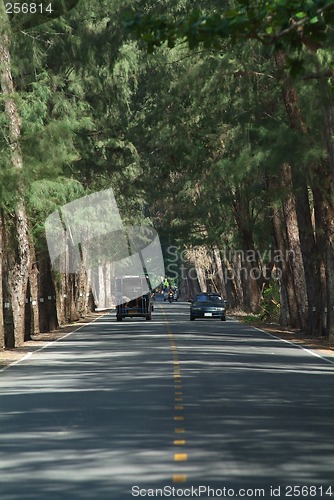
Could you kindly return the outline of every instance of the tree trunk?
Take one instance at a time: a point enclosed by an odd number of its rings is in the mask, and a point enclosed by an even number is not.
[[[307,333],[312,336],[316,336],[321,334],[322,326],[322,310],[323,308],[319,258],[315,239],[310,210],[310,203],[307,186],[304,182],[300,183],[296,174],[293,180],[296,203],[296,211],[298,222],[298,226],[305,278],[308,302],[307,321]]]
[[[289,193],[283,203],[283,212],[286,229],[288,249],[291,253],[287,268],[293,277],[295,296],[298,308],[300,328],[306,331],[307,327],[308,305],[308,299],[303,261],[300,242],[298,222],[296,210],[295,199],[291,192],[292,186],[291,169],[289,165],[285,164],[282,169],[281,183]]]
[[[4,101],[4,106],[8,124],[8,141],[10,145],[12,167],[18,176],[18,181],[17,200],[13,220],[7,214],[5,218],[5,223],[12,232],[11,237],[13,248],[8,257],[8,271],[9,291],[11,296],[13,319],[15,346],[19,346],[23,344],[25,337],[25,315],[26,293],[30,268],[30,246],[28,224],[24,199],[24,190],[22,184],[22,178],[23,162],[20,144],[21,134],[21,122],[17,107],[14,98],[14,88],[12,76],[9,49],[10,44],[9,37],[10,28],[8,18],[5,12],[4,3],[0,2],[0,9],[0,84]]]
[[[65,241],[61,241],[60,244],[62,246],[59,257],[59,269],[60,269],[66,272],[61,272],[57,270],[53,269],[52,274],[55,291],[56,303],[57,318],[57,322],[59,325],[63,325],[67,322],[69,317],[68,313],[67,286],[67,272],[68,268],[67,255],[67,246]]]
[[[323,109],[324,117],[324,136],[327,149],[328,153],[329,166],[331,178],[332,186],[334,185],[334,105],[333,100],[332,89],[328,89],[328,85],[326,82],[326,88],[324,89],[323,84],[321,88],[325,91],[323,94],[325,97]]]
[[[25,328],[25,313],[28,279],[30,268],[30,249],[28,233],[28,225],[25,210],[24,203],[20,202],[15,214],[16,223],[14,227],[16,228],[16,238],[14,231],[10,234],[12,239],[16,239],[15,244],[16,248],[14,248],[8,256],[8,272],[9,292],[12,306],[13,322],[15,345],[17,347],[22,345],[31,335],[26,335]],[[8,224],[8,216],[7,219],[7,226]]]
[[[295,200],[295,206],[298,224],[298,229],[302,261],[304,269],[304,273],[308,306],[307,311],[302,311],[303,316],[302,320],[303,326],[309,335],[314,335],[318,334],[322,323],[321,317],[322,313],[320,273],[317,258],[316,248],[310,212],[310,206],[308,196],[308,188],[304,177],[305,173],[295,167],[293,170],[289,167],[290,171],[287,175],[291,176]],[[298,98],[296,90],[289,76],[284,73],[286,56],[282,51],[275,54],[276,65],[281,74],[282,88],[282,93],[291,129],[297,130],[304,136],[308,135],[307,128],[302,116],[298,102]]]
[[[111,290],[112,278],[112,263],[107,262],[105,266],[105,283],[106,303],[106,308],[111,308],[112,306]]]
[[[240,278],[243,289],[243,301],[246,310],[256,314],[259,310],[262,287],[264,282],[264,277],[258,261],[256,257],[255,247],[253,239],[252,228],[252,224],[249,213],[249,206],[240,196],[235,201],[235,207],[234,214],[242,243],[243,254],[241,260]]]
[[[326,300],[326,334],[329,338],[330,343],[334,344],[334,211],[333,188],[333,184],[328,165],[324,165],[324,169],[322,173],[322,184],[320,193],[321,195],[321,202],[318,225],[324,230],[325,236],[325,258]],[[316,196],[314,200],[318,200]],[[322,243],[320,240],[319,245]]]
[[[195,263],[195,266],[198,279],[199,285],[200,285],[200,289],[202,292],[206,292],[207,291],[207,287],[205,275],[205,272],[198,262],[197,260]]]
[[[327,328],[326,330],[331,344],[334,344],[334,303],[333,299],[334,291],[333,293],[334,287],[334,211],[333,206],[328,206],[329,215],[327,218],[328,222],[327,231],[326,261],[326,265],[327,293]]]
[[[198,279],[194,274],[194,268],[189,266],[182,263],[181,266],[181,275],[182,279],[180,287],[180,294],[183,300],[190,300],[193,296],[201,291]]]
[[[216,272],[218,289],[219,291],[226,300],[227,297],[227,292],[224,278],[224,274],[223,263],[221,258],[220,251],[217,245],[213,245],[212,248],[213,255],[214,259],[215,270]]]
[[[86,272],[87,272],[87,281],[85,299],[85,311],[89,312],[87,311],[95,310],[94,293],[92,286],[92,272],[91,268],[88,268]],[[115,301],[116,303],[116,299],[115,297]]]
[[[0,208],[0,350],[5,347],[5,337],[4,318],[4,314],[3,291],[3,214]]]
[[[327,328],[326,333],[328,334],[330,342],[334,344],[334,106],[332,89],[327,81],[319,80],[320,92],[323,99],[324,133],[324,137],[328,155],[328,167],[326,170],[325,178],[328,178],[327,188],[325,194],[325,198],[323,206],[324,210],[324,223],[326,230],[326,273],[327,317]]]
[[[240,280],[240,271],[237,257],[234,254],[234,259],[229,256],[224,255],[223,260],[225,271],[225,278],[227,298],[230,304],[231,308],[242,308],[243,302],[243,292]]]
[[[106,305],[105,306],[106,300],[105,279],[105,267],[103,264],[99,264],[98,267],[98,284],[97,288],[98,292],[97,301],[99,310],[100,309],[105,309]]]
[[[50,265],[50,258],[46,255],[38,255],[39,281],[39,289],[40,297],[44,299],[43,301],[39,303],[39,316],[40,332],[47,332],[56,329],[58,325],[55,298],[55,291],[52,276]]]
[[[301,322],[296,295],[293,277],[293,272],[286,258],[288,251],[286,228],[284,225],[284,218],[282,208],[272,208],[272,219],[276,249],[279,251],[280,259],[278,259],[277,266],[281,275],[280,280],[280,293],[281,299],[280,324],[287,326],[290,324],[293,328],[301,328]]]
[[[317,186],[313,186],[312,190],[313,194],[314,209],[315,231],[317,253],[319,264],[319,277],[321,285],[322,306],[320,332],[322,335],[326,335],[327,323],[326,313],[324,305],[327,305],[327,279],[326,275],[327,273],[326,258],[327,238],[328,230],[326,230],[328,225],[325,221],[327,213],[324,206],[324,196],[323,189],[321,189]]]
[[[39,326],[40,322],[39,317],[40,299],[44,301],[44,297],[39,297],[40,293],[39,288],[39,281],[38,279],[39,271],[35,253],[34,248],[31,248],[31,259],[32,261],[29,274],[29,286],[31,298],[31,318],[30,333],[36,335],[41,332]]]

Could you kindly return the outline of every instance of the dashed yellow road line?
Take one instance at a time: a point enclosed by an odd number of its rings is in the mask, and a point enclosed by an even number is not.
[[[179,445],[177,446],[181,445],[184,445],[186,442],[187,441],[183,439],[181,440],[174,440],[173,443],[175,445]]]
[[[183,483],[187,481],[187,476],[185,475],[180,474],[176,474],[174,475],[173,476],[173,482],[176,483]]]
[[[175,422],[184,422],[184,416],[182,413],[184,409],[183,400],[182,381],[179,357],[178,356],[177,348],[173,333],[170,329],[166,315],[162,309],[164,317],[164,321],[166,325],[170,343],[170,347],[173,357],[173,366],[174,388],[174,411],[178,413],[173,416]],[[188,478],[185,474],[176,473],[172,477],[173,483],[182,483],[187,482]],[[188,453],[174,453],[174,462],[184,462],[188,460]],[[186,444],[186,439],[173,439],[173,446],[181,447]],[[184,427],[177,427],[173,429],[176,435],[183,434],[186,432]]]

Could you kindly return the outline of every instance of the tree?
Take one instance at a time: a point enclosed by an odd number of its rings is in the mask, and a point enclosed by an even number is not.
[[[227,4],[222,15],[216,12],[212,14],[203,13],[198,9],[183,17],[179,16],[175,19],[165,15],[160,16],[155,13],[143,14],[128,14],[124,21],[127,29],[147,44],[148,50],[152,51],[166,42],[171,49],[178,41],[186,41],[191,49],[199,47],[221,49],[221,40],[229,39],[233,42],[253,39],[276,50],[287,48],[299,49],[303,46],[320,47],[326,35],[327,26],[332,26],[334,21],[333,13],[334,7],[333,0],[283,0],[275,2],[260,0],[253,2],[239,0],[231,5]]]
[[[302,69],[306,75],[305,80],[314,78],[320,82],[332,75],[332,61],[324,58],[325,64],[320,65],[308,55],[323,46],[324,53],[330,41],[330,32],[327,28],[333,24],[333,2],[261,2],[251,3],[239,1],[233,9],[226,10],[222,16],[196,12],[183,17],[159,16],[155,13],[131,15],[125,21],[127,28],[148,45],[149,52],[167,42],[169,49],[181,41],[187,41],[190,48],[194,49],[202,46],[210,53],[210,49],[233,51],[230,46],[224,46],[224,40],[230,41],[235,47],[239,47],[238,41],[256,40],[264,47],[262,54],[269,59],[274,52],[279,73],[273,77],[281,79],[282,93],[290,129],[295,130],[300,143],[306,152],[310,150],[302,137],[308,135],[301,115],[296,91],[284,70],[289,69],[291,75],[301,74]],[[309,197],[309,190],[314,184],[314,175],[315,167],[305,169],[301,162],[301,157],[307,156],[300,151],[299,163],[296,157],[291,171],[292,177],[292,185],[287,176],[282,186],[287,192],[292,188],[291,200],[295,209],[297,235],[292,234],[292,225],[286,225],[283,232],[290,232],[290,243],[294,239],[297,249],[301,248],[300,259],[302,270],[296,277],[295,286],[297,286],[297,278],[305,274],[305,287],[300,280],[298,290],[286,296],[296,300],[303,296],[308,296],[308,307],[299,307],[301,323],[312,334],[322,332],[322,315],[324,292],[324,281],[320,279],[320,262],[311,216],[311,201]],[[331,134],[331,98],[327,99],[325,114],[325,135],[329,158],[331,158],[333,140]],[[327,258],[331,260],[331,227],[329,221],[322,221],[327,229]],[[239,71],[239,75],[261,74],[265,72],[252,69]],[[320,191],[328,202],[332,198],[331,187],[326,195],[324,189]],[[327,269],[327,299],[331,293],[328,288],[332,273]],[[279,167],[282,173],[287,172],[288,165],[284,159]],[[321,211],[324,217],[329,214],[330,204]],[[328,315],[328,327],[330,332],[331,319]],[[287,204],[282,200],[287,215]],[[243,212],[237,209],[238,216]],[[289,210],[290,218],[294,211]],[[286,290],[287,283],[281,288]],[[323,95],[328,96],[328,90]]]
[[[17,198],[15,202],[13,215],[6,213],[5,218],[5,229],[12,246],[11,250],[7,254],[9,289],[11,297],[15,345],[19,346],[23,344],[25,337],[25,314],[26,294],[31,262],[31,242],[29,238],[29,230],[24,197],[23,176],[23,161],[21,147],[21,120],[14,96],[15,92],[11,70],[11,62],[9,50],[10,44],[9,34],[10,30],[8,21],[6,19],[5,6],[1,1],[0,8],[0,84],[4,100],[4,108],[7,120],[7,135],[9,147],[9,154],[13,173],[17,179]]]
[[[17,176],[25,183],[24,199],[34,239],[36,259],[31,245],[28,291],[35,296],[56,296],[56,304],[40,303],[34,319],[44,329],[76,318],[87,310],[88,277],[84,270],[67,277],[51,271],[46,249],[43,222],[51,212],[77,197],[113,186],[124,222],[155,225],[165,246],[177,245],[190,260],[184,265],[197,268],[197,279],[192,288],[214,286],[227,294],[231,304],[257,312],[264,287],[272,287],[271,275],[280,267],[283,274],[280,283],[282,321],[319,333],[325,325],[329,332],[333,323],[329,314],[327,326],[321,312],[325,300],[332,300],[330,285],[332,277],[332,186],[330,181],[332,141],[330,81],[332,62],[327,54],[332,9],[331,2],[236,2],[220,16],[211,14],[222,8],[219,0],[198,1],[200,12],[189,14],[189,0],[163,1],[153,8],[148,1],[87,1],[80,2],[80,8],[50,22],[29,27],[29,33],[18,30],[10,34],[11,72],[15,81],[12,91],[21,122],[19,140],[24,175],[18,176],[12,166],[12,153],[4,138],[9,128],[8,114],[0,116],[3,156],[2,185],[17,186]],[[126,25],[139,34],[139,41],[127,40],[121,20],[129,7],[150,15],[127,18]],[[10,249],[9,224],[5,219],[4,283],[6,292]],[[100,265],[96,271],[100,290],[104,289],[107,297],[111,270]],[[15,206],[6,189],[2,189],[3,209]],[[148,55],[142,50],[143,41],[154,47],[154,54]],[[272,250],[282,253],[282,262],[274,261]],[[324,123],[324,135],[316,127],[322,119]],[[320,42],[324,48],[311,52]],[[315,301],[319,314],[312,313]],[[170,17],[156,18],[168,11]],[[173,48],[163,46],[166,39]]]

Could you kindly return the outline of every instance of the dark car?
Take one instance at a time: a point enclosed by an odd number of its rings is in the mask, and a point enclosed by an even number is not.
[[[192,321],[198,318],[219,318],[223,321],[226,321],[226,302],[219,293],[200,293],[195,296],[191,301],[190,314],[190,320]]]

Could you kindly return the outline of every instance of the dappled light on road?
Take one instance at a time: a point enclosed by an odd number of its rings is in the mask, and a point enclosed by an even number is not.
[[[131,498],[131,487],[158,488],[173,483],[172,478],[185,478],[190,485],[209,484],[213,487],[268,487],[279,484],[328,484],[334,469],[334,448],[332,428],[334,381],[334,366],[299,348],[273,338],[260,331],[228,319],[227,323],[215,320],[190,322],[188,304],[156,304],[152,322],[130,319],[118,324],[114,315],[108,315],[59,341],[34,353],[30,358],[0,374],[1,398],[1,499],[26,499],[93,498],[118,500]],[[183,437],[175,440],[176,431]]]

